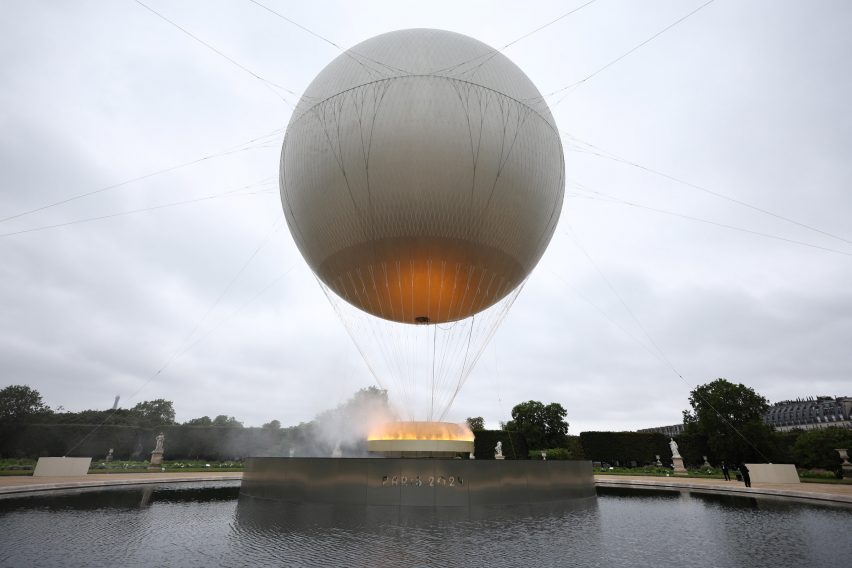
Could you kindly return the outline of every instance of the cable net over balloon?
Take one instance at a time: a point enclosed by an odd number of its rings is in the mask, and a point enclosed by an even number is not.
[[[561,142],[551,114],[533,84],[509,59],[480,42],[458,34],[436,30],[403,30],[368,39],[332,61],[311,83],[290,120],[282,149],[280,179],[282,202],[289,227],[298,246],[376,376],[406,408],[420,407],[431,421],[442,418],[481,353],[549,243],[559,218],[564,192],[564,166]]]
[[[443,421],[456,397],[491,339],[496,332],[523,287],[518,287],[496,304],[485,310],[464,319],[444,324],[422,325],[404,325],[374,317],[356,308],[338,296],[320,281],[322,288],[379,385],[388,391],[396,407],[406,420]]]

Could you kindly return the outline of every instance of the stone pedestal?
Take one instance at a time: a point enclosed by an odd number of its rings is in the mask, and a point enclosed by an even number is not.
[[[684,465],[682,457],[673,457],[673,471],[675,475],[687,475],[687,471]]]
[[[160,471],[162,466],[163,458],[163,452],[158,452],[154,451],[156,452],[152,452],[148,468],[148,470],[153,470]]]
[[[849,460],[848,449],[835,449],[839,454],[842,461],[841,467],[842,473],[844,479],[848,479],[852,478],[852,464]]]
[[[495,455],[495,460],[503,460],[505,459],[503,455]]]
[[[87,474],[91,464],[92,458],[76,458],[54,457],[40,457],[37,463],[32,476],[36,477],[77,476],[83,476]]]
[[[801,483],[794,464],[774,464],[746,463],[745,465],[748,469],[751,483],[792,484]]]

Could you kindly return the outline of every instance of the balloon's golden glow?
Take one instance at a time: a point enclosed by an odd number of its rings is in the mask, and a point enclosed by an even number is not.
[[[343,250],[326,260],[318,269],[318,274],[334,292],[359,309],[383,319],[405,323],[441,323],[463,319],[488,308],[506,295],[524,276],[524,268],[508,255],[496,249],[456,239],[420,238],[414,239],[398,238],[360,244]]]

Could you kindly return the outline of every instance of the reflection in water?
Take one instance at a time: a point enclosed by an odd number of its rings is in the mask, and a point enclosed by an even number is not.
[[[626,487],[612,487],[600,486],[596,488],[597,496],[628,497],[635,500],[654,500],[667,499],[676,500],[680,498],[680,492],[675,490],[659,489],[644,489],[638,490],[634,488]]]
[[[259,565],[271,565],[283,558],[294,565],[355,566],[517,566],[521,559],[533,566],[546,565],[564,557],[566,541],[592,550],[599,544],[600,532],[596,519],[597,500],[585,499],[571,505],[465,509],[461,508],[436,509],[428,508],[299,506],[241,497],[237,505],[236,520],[231,537],[231,548]]]
[[[136,509],[152,500],[158,503],[189,503],[219,501],[234,501],[239,493],[239,481],[231,482],[154,484],[76,489],[24,496],[0,496],[0,517],[12,511],[49,511],[72,510],[78,511],[108,509]],[[148,494],[146,502],[142,503],[143,497]]]
[[[437,566],[594,566],[609,567],[671,564],[681,567],[741,567],[813,565],[842,565],[852,554],[852,508],[819,506],[782,500],[674,491],[654,491],[600,488],[598,499],[582,500],[569,505],[466,509],[396,508],[347,508],[289,505],[238,496],[238,481],[205,485],[151,486],[0,499],[0,566]]]

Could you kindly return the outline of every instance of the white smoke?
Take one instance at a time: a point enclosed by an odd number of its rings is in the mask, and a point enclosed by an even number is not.
[[[386,391],[373,387],[369,387],[360,390],[350,399],[336,408],[321,413],[308,426],[306,434],[296,452],[296,456],[329,457],[333,454],[345,457],[367,457],[367,436],[376,426],[388,422],[398,420],[398,415],[390,407]]]

